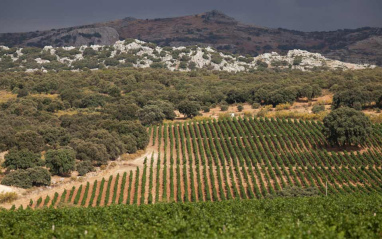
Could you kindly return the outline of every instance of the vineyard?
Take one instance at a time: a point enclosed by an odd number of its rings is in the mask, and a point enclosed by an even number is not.
[[[364,195],[353,194],[344,196],[328,197],[280,198],[273,200],[228,200],[216,202],[176,203],[162,203],[150,205],[117,205],[106,207],[79,208],[75,207],[54,209],[48,208],[40,210],[0,210],[0,238],[381,238],[382,226],[382,198],[380,194]]]
[[[369,194],[382,191],[382,125],[374,124],[372,136],[357,149],[351,148],[345,150],[329,147],[321,131],[322,122],[267,118],[234,118],[229,119],[194,121],[172,123],[148,128],[151,138],[148,150],[151,156],[145,159],[143,166],[122,174],[112,175],[99,181],[89,182],[53,195],[32,199],[27,206],[34,208],[56,206],[61,203],[91,207],[115,204],[152,204],[158,202],[185,202],[218,201],[233,199],[246,199],[263,198],[289,187],[316,187],[322,194],[335,195],[354,193]]]

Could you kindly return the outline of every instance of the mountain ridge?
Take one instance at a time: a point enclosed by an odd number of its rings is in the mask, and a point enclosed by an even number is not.
[[[18,33],[0,33],[0,45],[24,47],[28,46],[43,47],[49,45],[58,47],[63,46],[76,46],[97,44],[102,45],[112,45],[118,40],[132,38],[155,43],[161,46],[171,46],[175,47],[182,46],[198,45],[206,47],[210,46],[219,50],[237,54],[256,56],[260,54],[273,51],[283,55],[293,49],[300,49],[321,54],[331,59],[355,63],[366,63],[382,65],[382,28],[367,27],[354,29],[344,29],[333,31],[321,31],[305,32],[280,28],[270,28],[242,23],[223,13],[215,10],[199,14],[167,18],[145,19],[137,19],[129,17],[122,19],[86,25],[38,32]]]

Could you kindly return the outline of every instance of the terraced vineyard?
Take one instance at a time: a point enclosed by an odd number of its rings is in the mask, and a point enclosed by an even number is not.
[[[148,129],[151,134],[150,149],[154,149],[151,157],[146,159],[143,167],[122,174],[112,175],[107,179],[84,184],[79,187],[64,191],[61,195],[57,193],[48,197],[31,200],[28,206],[35,208],[46,206],[56,206],[61,202],[84,206],[100,206],[114,204],[148,204],[169,201],[183,202],[212,201],[235,199],[262,198],[288,186],[307,187],[317,187],[323,194],[327,191],[329,195],[337,194],[382,192],[382,176],[381,164],[382,160],[382,125],[373,125],[373,135],[357,150],[342,151],[328,147],[325,139],[321,132],[322,122],[279,119],[233,118],[221,120],[210,120],[165,124],[161,126],[154,126]]]

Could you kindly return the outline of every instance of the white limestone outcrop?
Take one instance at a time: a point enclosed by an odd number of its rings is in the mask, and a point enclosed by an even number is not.
[[[332,60],[325,57],[318,53],[313,53],[299,49],[291,50],[285,55],[281,55],[275,52],[265,53],[256,57],[249,57],[237,56],[230,54],[226,54],[217,51],[209,47],[204,48],[195,46],[189,47],[160,47],[138,40],[131,40],[127,41],[117,41],[112,45],[108,46],[96,45],[75,47],[71,46],[67,47],[61,47],[60,51],[64,50],[69,52],[77,48],[80,53],[69,56],[66,55],[61,57],[57,54],[57,48],[50,46],[45,46],[40,53],[48,52],[52,55],[56,56],[58,62],[66,65],[73,71],[77,71],[73,64],[74,62],[89,59],[88,56],[84,56],[85,49],[90,48],[99,53],[96,54],[106,54],[108,58],[116,58],[120,64],[131,64],[133,67],[144,68],[156,65],[156,67],[164,67],[170,70],[187,71],[197,68],[207,68],[213,70],[218,70],[234,72],[246,71],[252,69],[256,70],[260,67],[288,69],[296,69],[304,71],[308,71],[316,68],[348,70],[372,68],[377,67],[373,65],[347,63],[336,60]],[[7,54],[14,61],[16,61],[23,55],[22,48],[18,48],[15,54]],[[52,62],[36,56],[35,61],[42,66],[40,70],[47,71],[43,68],[43,64]],[[105,58],[99,58],[95,57],[91,60],[97,60],[99,64],[105,64]],[[11,49],[5,46],[0,46],[0,50],[6,51]],[[131,57],[136,59],[127,61],[127,57]],[[25,69],[30,72],[37,69]],[[98,69],[97,66],[91,69]],[[106,64],[106,68],[111,67]]]

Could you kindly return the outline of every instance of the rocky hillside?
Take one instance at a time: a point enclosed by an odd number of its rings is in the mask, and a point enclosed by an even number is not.
[[[107,46],[97,45],[74,47],[59,47],[45,46],[43,49],[34,47],[16,48],[11,48],[0,45],[0,71],[24,71],[28,72],[40,70],[44,71],[53,70],[70,70],[74,71],[88,69],[97,69],[118,67],[157,68],[166,68],[170,70],[188,71],[196,69],[222,70],[232,72],[255,70],[270,68],[307,70],[322,69],[339,69],[343,70],[356,69],[374,68],[374,65],[345,63],[335,60],[328,59],[318,53],[312,53],[302,50],[291,50],[285,55],[280,55],[275,52],[269,53],[265,53],[256,57],[244,56],[223,53],[208,47],[189,46],[185,47],[160,47],[153,43],[148,43],[138,40],[129,39],[131,40],[116,41],[113,45]]]
[[[276,52],[280,54],[286,54],[289,50],[301,49],[322,54],[326,57],[343,61],[357,63],[366,63],[382,65],[382,28],[361,28],[351,30],[347,29],[327,32],[305,32],[282,29],[273,29],[240,23],[231,17],[217,11],[213,11],[195,15],[160,19],[138,19],[130,18],[84,26],[25,33],[16,33],[0,34],[0,45],[12,46],[36,46],[42,48],[49,45],[56,46],[76,46],[97,44],[102,45],[114,44],[118,40],[133,38],[155,43],[161,46],[187,46],[194,45],[209,46],[230,53],[255,56],[268,52]]]

